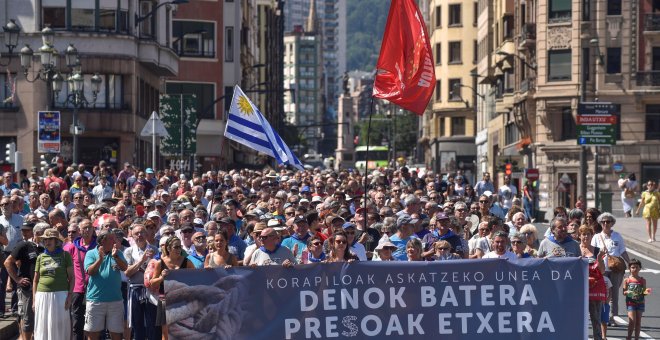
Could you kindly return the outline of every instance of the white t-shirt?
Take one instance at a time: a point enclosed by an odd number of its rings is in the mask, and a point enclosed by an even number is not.
[[[513,199],[517,194],[517,188],[511,184],[507,185],[505,184],[500,187],[498,191],[498,195],[501,199],[502,205],[505,209],[509,209],[512,207],[512,203]]]
[[[514,253],[510,251],[506,251],[503,255],[498,255],[495,251],[491,251],[484,255],[483,258],[497,258],[502,259],[513,260],[517,259],[517,257]]]
[[[617,231],[612,231],[610,236],[608,236],[603,232],[597,234],[592,238],[591,245],[600,249],[607,248],[607,255],[604,260],[605,267],[606,271],[609,271],[608,264],[608,256],[621,256],[626,250],[625,243],[623,238]]]
[[[253,254],[251,259],[250,264],[254,264],[258,266],[269,265],[282,265],[285,260],[287,259],[291,261],[291,263],[296,264],[295,259],[293,255],[289,249],[281,245],[278,249],[271,253],[264,252],[260,249],[255,250]]]

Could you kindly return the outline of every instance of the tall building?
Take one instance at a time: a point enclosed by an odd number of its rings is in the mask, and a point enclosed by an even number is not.
[[[477,1],[465,0],[449,4],[440,0],[432,0],[430,4],[430,24],[429,34],[435,60],[436,86],[432,102],[432,116],[422,118],[422,137],[420,141],[426,148],[424,153],[426,157],[425,163],[437,171],[446,172],[461,170],[468,175],[468,179],[474,175],[476,158],[475,137],[476,80],[470,74],[475,70],[477,62]]]
[[[305,27],[308,23],[309,14],[311,9],[310,4],[315,4],[313,9],[316,14],[315,29],[320,41],[322,52],[322,78],[324,90],[323,95],[323,116],[320,123],[327,124],[323,129],[323,138],[333,140],[336,133],[332,124],[337,118],[337,108],[343,76],[346,71],[346,0],[294,0],[285,2],[285,32],[290,33],[294,31],[296,26]],[[323,153],[332,153],[332,143],[322,143]],[[305,31],[309,32],[311,30],[306,26]]]
[[[168,78],[166,84],[166,93],[171,96],[196,94],[196,111],[199,122],[196,133],[196,163],[207,169],[217,169],[227,164],[230,152],[224,140],[223,134],[226,121],[224,104],[230,101],[231,97],[225,97],[225,88],[223,82],[223,61],[227,60],[227,51],[232,59],[235,54],[232,50],[234,44],[224,44],[233,40],[233,34],[226,40],[227,31],[223,19],[223,2],[193,1],[180,8],[173,19],[172,30],[173,48],[180,58],[180,68],[187,70],[176,77]]]
[[[618,0],[592,3],[550,0],[546,7],[533,0],[500,1],[488,2],[484,0],[479,2],[479,62],[477,70],[480,84],[478,92],[485,96],[478,107],[479,134],[477,141],[482,169],[492,172],[496,179],[502,177],[504,163],[513,163],[514,184],[522,185],[525,180],[524,169],[538,169],[541,177],[535,181],[538,192],[538,207],[547,217],[555,206],[573,207],[578,197],[584,195],[589,207],[599,203],[599,208],[620,213],[620,191],[616,180],[623,174],[635,173],[640,183],[660,177],[660,133],[660,101],[653,95],[660,92],[658,77],[660,73],[660,49],[657,4],[649,0],[622,5]],[[614,103],[616,122],[612,131],[617,144],[609,146],[578,145],[578,115],[581,102]]]
[[[40,162],[37,112],[51,109],[61,112],[60,134],[62,141],[59,155],[68,163],[72,158],[72,132],[79,132],[78,160],[92,166],[102,159],[119,169],[123,162],[130,162],[143,167],[151,163],[151,138],[141,139],[139,134],[151,112],[158,110],[159,96],[165,89],[164,78],[177,76],[179,72],[179,57],[173,48],[172,33],[172,14],[186,6],[158,6],[152,1],[129,2],[125,1],[69,1],[41,0],[9,1],[0,1],[4,11],[0,21],[0,26],[4,26],[13,18],[21,29],[18,45],[10,56],[4,45],[0,49],[3,64],[12,61],[0,70],[0,92],[3,96],[0,106],[0,141],[14,142],[24,158],[17,168],[27,168]],[[64,53],[68,44],[73,44],[79,52],[82,76],[85,80],[85,97],[91,104],[78,109],[78,129],[71,130],[73,111],[67,86],[52,98],[51,84],[41,81],[28,82],[37,78],[44,79],[46,74],[40,73],[42,56],[52,56],[58,63],[58,68],[65,79],[74,71],[67,66],[63,54],[52,54],[51,47]],[[26,57],[30,67],[24,76],[19,53],[24,44],[31,45],[35,55]],[[103,80],[95,102],[91,91],[91,78],[96,72]],[[52,47],[43,43],[40,31],[49,26],[54,33]]]
[[[284,110],[287,122],[298,127],[301,135],[305,140],[305,149],[318,151],[318,142],[322,138],[320,126],[323,116],[323,93],[322,82],[321,45],[319,37],[313,33],[307,33],[301,29],[292,33],[286,33],[284,37],[284,90],[294,90],[295,97],[285,96]]]

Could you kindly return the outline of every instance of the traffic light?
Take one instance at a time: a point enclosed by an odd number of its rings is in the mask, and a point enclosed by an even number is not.
[[[5,153],[5,162],[8,163],[14,163],[14,158],[16,150],[16,144],[12,142],[13,143],[8,143],[6,144]]]
[[[512,164],[510,163],[506,163],[505,168],[505,175],[506,175],[510,176],[512,173]]]

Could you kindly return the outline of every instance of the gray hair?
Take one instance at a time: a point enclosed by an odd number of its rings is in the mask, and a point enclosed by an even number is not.
[[[467,204],[465,202],[461,201],[454,203],[454,210],[459,209],[468,209]]]
[[[555,217],[551,222],[550,227],[552,232],[553,231],[554,231],[556,227],[556,222],[560,222],[564,225],[567,225],[568,223],[566,219],[562,217]]]
[[[510,241],[517,238],[518,239],[524,244],[526,244],[527,240],[526,236],[524,234],[520,233],[515,233],[517,234],[512,234],[510,237]]]
[[[584,218],[584,212],[581,210],[576,208],[574,209],[573,209],[568,212],[568,216],[569,220],[575,219],[579,219],[581,222]]]
[[[597,221],[600,225],[602,222],[602,221],[604,218],[608,218],[612,220],[613,221],[612,225],[614,225],[616,223],[616,219],[611,213],[607,212],[603,212],[598,216]]]
[[[37,233],[43,234],[44,231],[45,233],[45,230],[50,228],[50,225],[46,222],[39,222],[34,226],[33,231],[33,232],[36,236]]]
[[[110,229],[101,229],[97,234],[97,244],[99,244],[99,245],[105,241],[105,238],[109,236],[110,235],[114,235],[113,231]]]
[[[411,194],[407,196],[406,197],[403,202],[403,205],[407,207],[413,204],[417,204],[420,203],[420,199],[415,196]]]

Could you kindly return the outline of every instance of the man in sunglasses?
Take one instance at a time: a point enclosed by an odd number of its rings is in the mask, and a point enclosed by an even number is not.
[[[276,231],[272,228],[265,228],[258,237],[262,245],[262,246],[255,250],[251,257],[250,264],[252,266],[277,265],[282,265],[286,267],[289,267],[295,264],[295,259],[291,251],[287,248],[280,245],[280,237]]]
[[[307,242],[310,236],[309,229],[309,225],[307,219],[303,216],[298,216],[293,219],[293,232],[291,236],[282,241],[282,245],[292,251],[292,252],[296,259],[297,263],[301,263],[301,256],[303,252],[307,247]]]

